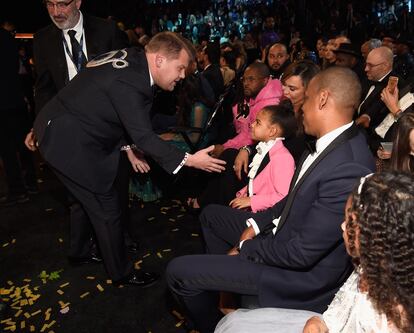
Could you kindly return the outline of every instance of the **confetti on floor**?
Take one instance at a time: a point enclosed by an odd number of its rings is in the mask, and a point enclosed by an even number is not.
[[[81,296],[80,294],[80,298],[82,298],[82,299],[89,295],[90,293],[91,292],[87,292],[83,293]]]

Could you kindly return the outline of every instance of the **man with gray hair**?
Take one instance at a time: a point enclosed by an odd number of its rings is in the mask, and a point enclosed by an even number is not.
[[[369,53],[371,51],[375,48],[381,47],[382,45],[382,44],[381,40],[373,38],[365,42],[361,45],[361,51],[362,57],[366,60]]]

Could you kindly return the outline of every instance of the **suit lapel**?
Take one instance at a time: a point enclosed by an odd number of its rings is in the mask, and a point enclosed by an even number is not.
[[[309,154],[304,153],[300,165],[296,170],[294,177],[292,181],[286,204],[280,216],[279,225],[278,223],[277,231],[279,231],[283,225],[285,223],[291,207],[293,203],[295,197],[298,190],[308,176],[327,155],[333,150],[337,147],[358,134],[358,129],[355,124],[353,125],[337,137],[318,157],[309,167],[295,186],[295,183],[297,179],[304,161]]]
[[[64,50],[62,38],[63,38],[62,31],[55,26],[53,28],[48,45],[51,49],[50,50],[50,57],[51,55],[50,63],[55,67],[56,79],[60,81],[55,83],[58,91],[65,86],[69,81],[68,66],[67,66],[65,50]]]
[[[88,56],[87,54],[88,61],[92,60],[94,58],[99,55],[99,48],[95,41],[99,40],[96,38],[97,32],[93,24],[91,24],[90,20],[91,20],[89,16],[85,15],[83,17],[84,32],[85,34],[85,40],[87,52]]]

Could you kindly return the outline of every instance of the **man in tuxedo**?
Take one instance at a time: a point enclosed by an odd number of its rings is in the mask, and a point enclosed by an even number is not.
[[[392,76],[398,76],[392,72],[393,66],[393,54],[391,48],[382,46],[378,48],[373,49],[368,55],[365,66],[365,70],[368,81],[363,99],[358,109],[358,116],[355,123],[365,128],[367,132],[368,138],[372,151],[375,153],[378,148],[376,137],[375,129],[384,119],[389,114],[389,110],[381,99],[381,91],[387,86],[389,77]],[[402,88],[404,84],[401,78],[399,78],[398,87]]]
[[[184,165],[212,172],[222,171],[224,162],[213,158],[208,155],[213,146],[192,155],[178,150],[158,137],[152,130],[149,113],[152,104],[154,84],[165,90],[172,91],[177,83],[184,78],[186,69],[190,61],[194,56],[192,46],[182,36],[169,32],[164,32],[155,36],[147,45],[144,51],[134,48],[110,52],[88,63],[88,68],[81,72],[46,105],[38,115],[34,124],[34,131],[40,152],[62,182],[79,202],[84,212],[89,218],[94,230],[107,272],[115,284],[125,283],[140,286],[147,286],[157,280],[157,274],[133,270],[131,261],[127,260],[120,218],[121,212],[117,187],[117,171],[122,147],[127,143],[128,137],[141,150],[152,157],[169,173],[177,173]],[[76,232],[79,239],[76,256],[81,258],[89,255],[89,249],[84,245],[90,236],[88,223],[79,223],[71,226]],[[137,153],[135,163],[136,168],[148,171],[148,165],[143,157]]]
[[[212,332],[220,316],[217,306],[217,299],[212,291],[226,291],[241,294],[258,296],[259,307],[277,307],[302,309],[320,312],[324,311],[338,289],[348,276],[352,268],[343,243],[340,226],[343,220],[343,210],[348,196],[358,178],[374,171],[374,163],[364,136],[352,122],[352,116],[360,97],[360,85],[356,74],[346,68],[332,67],[316,75],[308,85],[303,107],[305,132],[317,138],[315,149],[303,155],[293,178],[288,196],[271,208],[258,213],[253,213],[216,205],[207,206],[200,218],[208,254],[179,257],[171,261],[167,269],[167,280],[170,288],[182,300],[200,332]]]

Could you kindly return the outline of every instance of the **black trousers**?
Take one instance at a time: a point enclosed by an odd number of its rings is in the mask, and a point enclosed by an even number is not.
[[[94,193],[76,183],[58,171],[54,170],[60,180],[70,192],[76,200],[71,206],[70,229],[70,251],[69,255],[75,257],[86,257],[90,255],[91,247],[91,235],[94,233],[104,262],[105,268],[110,278],[115,281],[125,277],[132,271],[132,263],[128,260],[124,240],[124,227],[121,222],[121,205],[119,192],[115,183],[107,193],[99,194]]]
[[[170,288],[188,312],[189,317],[194,321],[197,330],[203,333],[212,332],[221,316],[218,307],[218,300],[217,291],[225,291],[247,295],[258,295],[258,285],[264,266],[241,258],[237,255],[233,256],[226,255],[227,251],[239,242],[240,235],[246,227],[245,222],[253,213],[233,209],[223,206],[211,205],[205,208],[200,218],[208,254],[204,255],[192,255],[175,258],[167,267],[167,282]]]
[[[25,107],[1,111],[3,114],[0,124],[0,156],[3,160],[8,188],[9,196],[18,195],[26,193],[26,186],[36,188],[37,184],[33,155],[24,145],[24,138],[28,131],[28,117]]]

